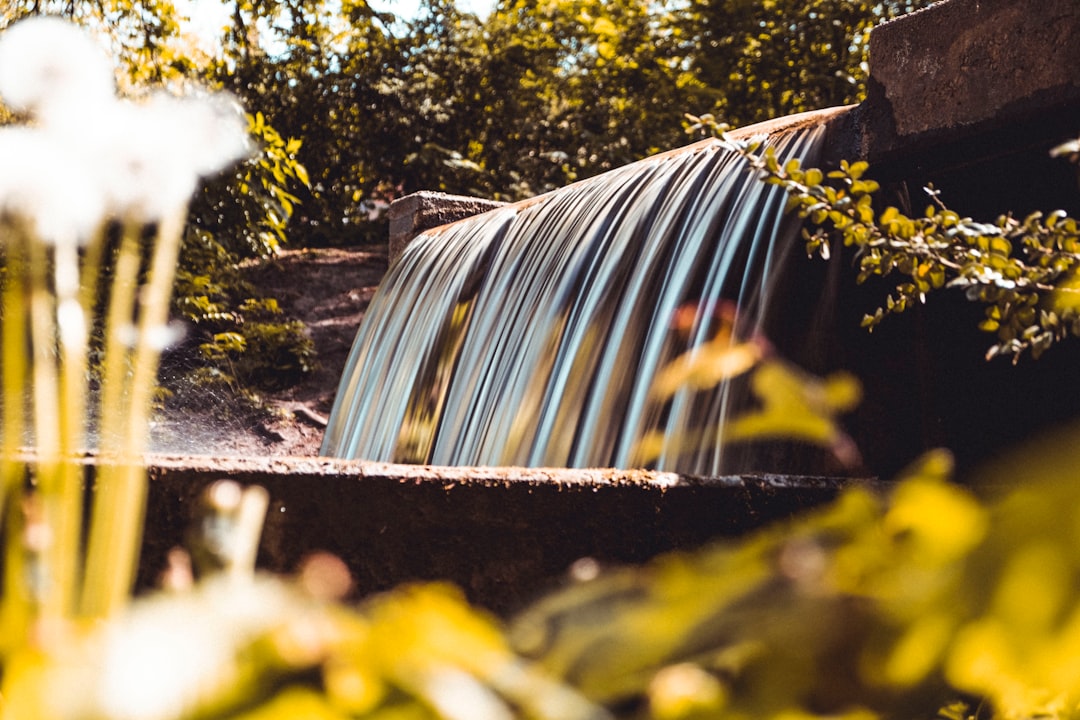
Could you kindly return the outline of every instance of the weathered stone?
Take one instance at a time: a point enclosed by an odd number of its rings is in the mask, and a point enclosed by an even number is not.
[[[559,582],[573,561],[587,556],[606,564],[640,562],[667,550],[694,548],[711,539],[736,535],[833,498],[846,481],[812,477],[744,476],[704,479],[644,471],[497,468],[437,468],[315,458],[150,457],[151,481],[139,585],[152,586],[170,548],[182,543],[200,494],[209,483],[222,478],[265,487],[272,498],[259,554],[259,567],[278,572],[292,572],[304,556],[319,550],[333,552],[348,563],[361,596],[409,581],[450,580],[463,588],[472,601],[499,612],[512,610]]]
[[[1037,125],[1047,119],[1046,114],[1071,113],[1074,117],[1080,105],[1080,5],[1074,0],[949,0],[874,28],[870,40],[870,86],[863,110],[862,156],[874,159],[918,146],[1009,126],[1017,138],[1024,136],[1028,124]]]
[[[390,222],[389,253],[389,263],[393,264],[410,241],[423,231],[459,220],[497,208],[505,203],[481,198],[458,196],[435,192],[424,191],[409,195],[394,201],[387,214]]]

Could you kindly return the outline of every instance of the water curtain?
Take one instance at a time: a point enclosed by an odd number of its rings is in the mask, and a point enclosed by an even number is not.
[[[414,240],[385,277],[364,318],[343,374],[321,452],[326,456],[440,465],[566,467],[628,467],[636,441],[651,430],[683,435],[717,425],[745,400],[746,389],[733,380],[704,392],[684,390],[659,405],[648,393],[658,371],[676,357],[713,339],[721,322],[733,323],[740,338],[759,332],[781,256],[794,245],[797,224],[784,217],[784,194],[754,179],[741,159],[717,141],[704,142],[647,159],[536,198],[430,231]],[[654,465],[659,469],[711,475],[732,471],[725,463],[723,438],[711,433],[692,451],[664,452]],[[770,137],[781,158],[796,157],[814,163],[825,131],[819,124]]]

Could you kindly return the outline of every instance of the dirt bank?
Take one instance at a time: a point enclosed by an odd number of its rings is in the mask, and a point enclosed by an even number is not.
[[[279,391],[265,393],[262,398],[272,415],[255,420],[233,419],[225,422],[201,416],[165,418],[155,433],[157,449],[194,454],[241,456],[312,456],[318,453],[326,417],[330,411],[340,376],[357,328],[378,283],[387,269],[386,247],[364,247],[289,250],[272,259],[247,264],[244,268],[247,278],[268,296],[277,298],[285,315],[303,321],[317,352],[318,368],[301,383]],[[230,402],[229,398],[221,397],[222,404]]]

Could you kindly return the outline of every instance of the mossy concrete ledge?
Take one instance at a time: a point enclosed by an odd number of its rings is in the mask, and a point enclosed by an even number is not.
[[[163,567],[168,550],[183,543],[203,488],[222,478],[265,487],[272,498],[259,552],[259,567],[276,572],[292,572],[304,557],[319,550],[335,554],[349,564],[360,596],[412,581],[448,580],[461,587],[472,601],[497,612],[508,612],[561,582],[571,564],[585,556],[606,564],[639,563],[666,551],[697,547],[711,539],[734,536],[830,500],[846,484],[859,481],[783,476],[737,476],[706,479],[644,471],[497,468],[446,468],[398,465],[318,458],[228,458],[156,456],[151,459],[147,527],[140,570],[140,587],[150,587]]]

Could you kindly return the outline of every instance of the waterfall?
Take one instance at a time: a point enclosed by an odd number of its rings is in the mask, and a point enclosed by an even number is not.
[[[636,440],[651,430],[677,434],[715,425],[742,402],[745,389],[730,381],[708,392],[682,391],[659,408],[648,394],[656,373],[674,358],[712,338],[718,308],[735,308],[735,327],[746,336],[756,331],[771,298],[780,257],[793,247],[801,254],[797,222],[783,216],[784,194],[752,177],[741,158],[715,140],[652,157],[535,198],[429,231],[412,242],[385,277],[364,318],[342,377],[321,452],[326,456],[441,465],[510,465],[546,467],[628,467]],[[722,439],[713,437],[691,452],[662,455],[656,468],[713,476],[727,470]],[[768,138],[780,157],[815,162],[825,133],[822,121],[794,127]],[[673,319],[689,309],[694,321],[675,326]]]

